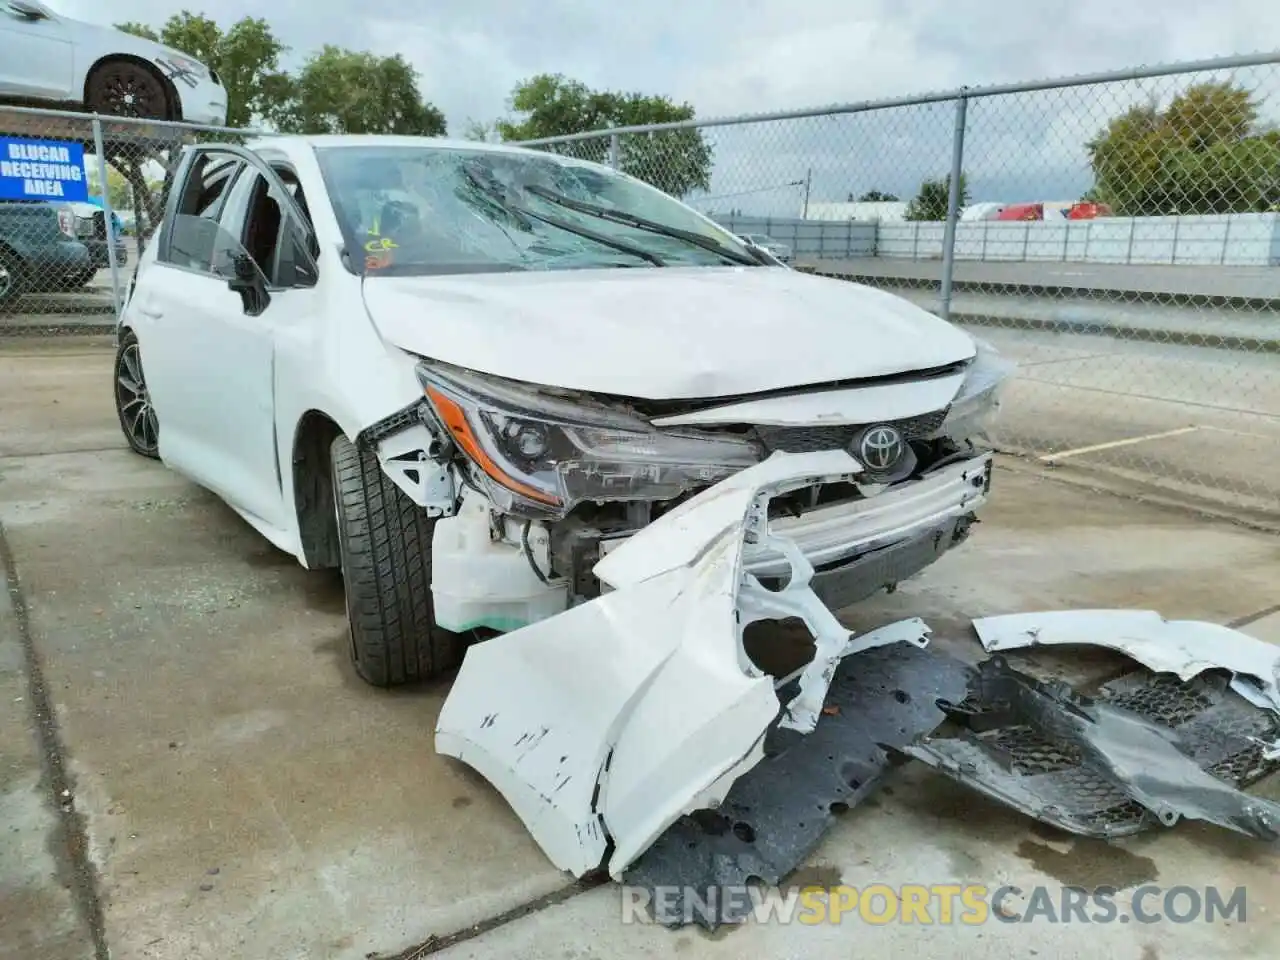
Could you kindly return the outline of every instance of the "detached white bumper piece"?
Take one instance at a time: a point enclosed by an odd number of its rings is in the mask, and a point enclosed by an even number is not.
[[[1002,652],[1034,646],[1079,644],[1104,647],[1129,656],[1153,671],[1174,673],[1185,683],[1210,668],[1232,673],[1232,689],[1255,706],[1280,713],[1280,648],[1236,630],[1210,622],[1165,620],[1158,612],[1138,610],[1080,610],[1014,614],[974,620],[974,627],[986,652]]]
[[[754,666],[742,647],[742,632],[753,619],[802,617],[816,638],[816,657],[803,671],[783,723],[803,733],[812,730],[839,658],[871,646],[905,639],[923,647],[928,631],[918,622],[852,639],[807,586],[813,569],[791,541],[768,531],[767,508],[770,497],[813,484],[850,481],[862,470],[856,460],[839,450],[805,454],[778,454],[709,488],[636,534],[601,560],[593,571],[611,590],[588,603],[470,648],[437,723],[436,748],[474,767],[500,791],[556,866],[580,876],[601,866],[612,843],[609,872],[616,878],[683,814],[719,804],[735,780],[761,760],[764,735],[780,712],[774,679]],[[746,541],[762,543],[791,561],[791,580],[781,591],[769,591],[743,566]]]

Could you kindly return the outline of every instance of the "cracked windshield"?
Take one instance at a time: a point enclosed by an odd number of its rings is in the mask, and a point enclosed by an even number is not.
[[[580,162],[487,150],[348,146],[316,150],[349,248],[364,251],[351,262],[367,274],[410,275],[641,266],[761,265],[765,261],[739,239],[658,190],[632,178]]]

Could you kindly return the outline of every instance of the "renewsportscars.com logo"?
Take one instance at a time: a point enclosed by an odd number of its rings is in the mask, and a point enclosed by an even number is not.
[[[748,918],[760,923],[801,924],[860,922],[868,924],[979,925],[990,923],[1186,923],[1246,922],[1247,888],[1233,888],[1143,885],[1133,889],[1036,886],[1025,890],[1012,885],[994,887],[978,884],[874,884],[863,887],[845,886],[778,889],[753,886],[622,888],[622,923],[680,922],[712,922],[726,916]]]

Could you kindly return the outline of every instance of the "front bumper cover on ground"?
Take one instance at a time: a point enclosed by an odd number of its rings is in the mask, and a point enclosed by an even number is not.
[[[607,862],[615,878],[682,814],[720,803],[733,783],[763,758],[765,732],[775,724],[802,733],[813,731],[837,665],[851,653],[887,644],[926,645],[928,629],[915,620],[852,638],[810,588],[815,571],[793,541],[771,534],[766,514],[770,498],[794,489],[853,480],[862,472],[859,463],[843,451],[777,455],[708,489],[633,536],[596,565],[595,573],[610,591],[554,617],[471,647],[437,724],[436,750],[472,765],[496,786],[555,864],[579,876]],[[791,617],[803,619],[815,639],[815,658],[791,682],[791,698],[783,708],[773,678],[754,665],[742,647],[742,632],[751,621]],[[744,542],[786,559],[791,572],[786,585],[771,591],[744,567]],[[872,576],[913,567],[923,551],[899,556],[887,545]],[[955,517],[942,517],[947,529],[916,531],[930,552],[954,533]]]
[[[999,657],[974,668],[929,646],[929,627],[908,619],[853,637],[817,595],[821,580],[802,549],[768,522],[768,500],[793,489],[856,479],[860,465],[841,450],[811,454],[777,454],[692,498],[606,555],[593,570],[609,591],[566,612],[472,647],[437,722],[436,749],[470,764],[496,786],[555,865],[580,876],[601,868],[638,886],[741,889],[755,879],[775,884],[798,866],[836,815],[872,793],[894,763],[916,758],[997,801],[1076,834],[1113,837],[1194,817],[1268,840],[1280,834],[1280,806],[1241,791],[1280,764],[1276,648],[1212,624],[1165,623],[1156,613],[1121,611],[1021,615],[974,622],[989,652],[1043,643],[1085,643],[1126,653],[1150,669],[1107,683],[1093,699],[1013,670]],[[912,519],[910,536],[834,566],[854,585],[843,597],[896,580],[963,535],[969,520],[962,503]],[[742,632],[751,621],[802,618],[814,638],[815,655],[803,669],[778,681],[755,666],[743,648]],[[676,925],[696,920],[710,926],[742,919],[739,902],[690,917],[685,903],[657,920]],[[785,559],[789,577],[758,576],[749,558]],[[947,719],[957,730],[932,736]]]

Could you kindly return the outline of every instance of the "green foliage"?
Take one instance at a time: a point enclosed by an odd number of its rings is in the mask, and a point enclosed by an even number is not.
[[[877,189],[873,189],[864,193],[857,198],[857,202],[897,202],[900,198],[896,195],[889,193],[883,192]],[[852,201],[852,194],[849,199]]]
[[[117,29],[160,42],[188,54],[216,70],[228,94],[228,127],[244,127],[272,118],[288,97],[290,90],[289,77],[279,69],[279,57],[288,49],[276,38],[265,19],[246,17],[234,23],[225,31],[211,18],[185,10],[168,18],[158,33],[148,26],[136,23],[117,24]]]
[[[109,203],[113,210],[129,210],[132,206],[131,189],[128,181],[125,176],[111,166],[107,166],[107,177],[108,181],[107,198]],[[94,196],[99,196],[101,191],[96,165],[91,165],[88,178],[90,193]]]
[[[501,139],[500,135],[497,130],[496,123],[485,123],[472,119],[467,122],[462,133],[463,139],[481,142],[493,142]]]
[[[493,127],[503,141],[523,141],[614,127],[675,122],[694,119],[695,111],[691,103],[678,104],[664,96],[591,90],[585,84],[558,74],[540,74],[518,84],[512,92],[510,107],[520,118],[497,120]],[[709,189],[713,150],[700,131],[691,127],[651,134],[619,136],[619,165],[622,170],[675,196],[682,196],[695,189]],[[606,136],[571,143],[559,148],[588,161],[607,162],[610,138]]]
[[[446,131],[443,113],[422,98],[413,69],[400,55],[385,57],[328,46],[310,57],[295,76],[280,69],[279,60],[288,49],[278,41],[266,19],[243,17],[224,30],[211,18],[185,10],[168,18],[158,33],[146,24],[132,23],[117,24],[117,29],[164,43],[216,69],[228,93],[228,127],[241,127],[272,123],[284,132],[313,133],[385,133],[441,135]]]
[[[903,218],[909,221],[942,221],[947,220],[951,179],[949,174],[944,178],[927,180],[922,183],[918,193],[909,203]],[[959,181],[959,189],[958,206],[962,208],[968,203],[969,193],[965,176],[962,172]]]
[[[403,135],[442,136],[446,131],[445,117],[437,108],[423,100],[418,90],[416,72],[400,55],[383,56],[326,45],[321,51],[309,58],[292,84],[292,96],[275,118],[282,131],[297,133],[398,134]]]
[[[1116,215],[1131,216],[1228,213],[1265,211],[1280,203],[1280,133],[1257,130],[1258,106],[1249,90],[1225,82],[1196,84],[1174,98],[1164,110],[1152,103],[1133,107],[1115,118],[1087,145],[1095,183],[1088,196],[1108,204]]]

